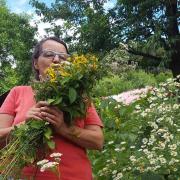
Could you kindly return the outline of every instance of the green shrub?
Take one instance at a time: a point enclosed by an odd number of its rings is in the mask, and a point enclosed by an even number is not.
[[[15,69],[12,68],[7,66],[7,67],[4,68],[3,74],[0,78],[0,95],[8,91],[13,87],[18,84],[18,80],[19,80],[17,76],[17,74],[15,70]]]
[[[93,92],[95,95],[96,96],[107,96],[115,94],[118,94],[129,89],[132,89],[133,87],[130,81],[125,82],[124,79],[116,75],[112,75],[112,76],[105,77],[101,80],[100,80],[98,84],[94,87]]]
[[[121,93],[129,90],[143,88],[146,86],[156,86],[160,83],[171,77],[172,77],[172,73],[169,72],[161,73],[155,76],[154,74],[148,73],[142,70],[137,70],[135,71],[130,71],[122,74],[118,76],[118,75],[109,74],[109,75],[101,79],[94,88],[93,91],[93,92],[96,97],[103,96],[108,96]]]
[[[97,108],[104,122],[105,142],[104,151],[90,154],[92,161],[95,179],[102,180],[106,179],[111,180],[136,180],[134,179],[143,180],[152,180],[156,179],[161,180],[175,180],[180,178],[180,104],[178,103],[180,83],[169,78],[166,82],[161,84],[156,88],[151,89],[148,94],[130,105],[126,106],[109,99],[97,99],[96,104]]]
[[[110,52],[108,52],[102,60],[102,62],[104,65],[108,70],[108,71],[113,73],[117,75],[128,71],[134,71],[137,67],[138,66],[137,62],[132,60],[132,58],[130,58],[130,54],[124,49],[124,46],[120,45],[118,46],[120,47],[112,49]]]
[[[155,78],[153,74],[147,73],[145,71],[141,70],[136,70],[138,71],[134,71],[128,72],[128,73],[124,75],[125,80],[129,81],[133,84],[133,88],[135,89],[138,88],[142,88],[146,86],[155,86],[157,83]]]
[[[172,78],[172,73],[169,71],[165,72],[162,72],[156,75],[155,77],[157,84],[158,84],[167,80],[168,78]]]

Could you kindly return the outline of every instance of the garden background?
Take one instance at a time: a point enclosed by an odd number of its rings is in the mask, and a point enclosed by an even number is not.
[[[102,78],[93,89],[93,100],[104,123],[105,144],[102,152],[88,152],[92,161],[93,169],[95,179],[123,179],[127,180],[142,179],[147,180],[180,179],[180,135],[179,84],[178,78],[174,80],[180,73],[180,43],[179,24],[180,20],[179,13],[180,5],[178,0],[138,0],[134,1],[128,0],[87,0],[57,0],[50,3],[43,1],[30,0],[28,5],[34,8],[33,14],[25,13],[16,13],[8,8],[8,3],[4,0],[0,0],[0,96],[16,85],[27,85],[32,76],[31,61],[32,49],[38,39],[44,36],[54,35],[61,38],[67,43],[71,53],[92,53],[96,55],[103,66],[102,71]],[[38,30],[40,23],[49,23],[50,25],[45,29],[46,34],[42,35]]]

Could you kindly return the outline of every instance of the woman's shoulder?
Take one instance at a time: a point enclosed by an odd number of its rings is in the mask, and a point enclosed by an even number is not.
[[[12,92],[16,94],[21,94],[24,93],[22,94],[27,93],[25,94],[33,93],[32,87],[30,86],[16,86],[12,88],[11,91]]]
[[[32,90],[32,87],[30,86],[16,86],[11,89],[17,91],[31,90]]]

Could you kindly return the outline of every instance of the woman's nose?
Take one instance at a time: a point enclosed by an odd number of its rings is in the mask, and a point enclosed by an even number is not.
[[[53,59],[53,63],[60,63],[60,59],[58,55],[55,55]]]

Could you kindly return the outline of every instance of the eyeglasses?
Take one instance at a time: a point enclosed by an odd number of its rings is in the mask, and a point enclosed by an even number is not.
[[[41,54],[42,56],[42,57],[53,60],[55,57],[57,55],[59,59],[64,61],[67,60],[68,57],[70,57],[70,55],[66,53],[56,52],[51,50],[45,49],[44,49]]]

